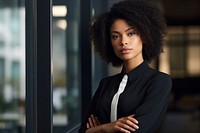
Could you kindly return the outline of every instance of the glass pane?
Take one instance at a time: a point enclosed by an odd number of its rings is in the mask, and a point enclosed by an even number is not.
[[[24,0],[0,0],[0,133],[21,133],[25,132],[25,13]]]
[[[78,44],[79,44],[78,40],[79,36],[79,0],[74,0],[69,2],[65,0],[65,3],[57,1],[54,3],[53,10],[53,116],[54,132],[58,132],[64,129],[62,128],[67,128],[67,131],[75,126],[80,123],[80,117],[81,111],[80,113],[81,108],[80,103],[80,89],[79,84],[80,86],[79,75],[79,48]]]
[[[200,76],[200,26],[191,26],[189,27],[188,28],[188,35],[189,43],[187,49],[187,68],[188,76],[192,77],[196,77]]]
[[[92,93],[94,94],[98,86],[100,80],[104,77],[108,76],[108,74],[113,75],[111,74],[115,73],[116,68],[114,68],[111,66],[109,67],[110,69],[108,70],[108,65],[104,62],[96,52],[95,53],[93,48],[92,50]],[[104,12],[108,10],[109,3],[110,4],[116,1],[109,1],[95,0],[91,0],[92,6],[92,17],[95,17]]]
[[[200,74],[200,44],[199,46],[200,38],[200,27],[198,26],[189,26],[185,27],[179,26],[180,27],[170,26],[172,27],[168,27],[168,38],[167,42],[168,46],[167,53],[165,53],[169,55],[169,67],[172,77],[178,78],[189,77],[198,77]]]

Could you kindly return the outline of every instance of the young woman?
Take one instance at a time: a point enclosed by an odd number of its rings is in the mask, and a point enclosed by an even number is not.
[[[115,67],[123,66],[121,73],[102,79],[93,98],[85,120],[83,121],[79,132],[82,133],[107,133],[122,132],[127,133],[131,132],[142,133],[152,133],[158,128],[166,112],[172,83],[170,76],[149,67],[148,64],[151,60],[159,55],[163,51],[162,46],[164,38],[166,34],[166,25],[163,17],[158,8],[144,1],[138,0],[124,0],[113,5],[109,12],[102,14],[96,18],[95,18],[91,27],[91,38],[93,42],[94,48],[99,54],[107,63],[111,63]],[[119,88],[124,88],[121,86],[125,86],[123,91],[118,92]],[[117,101],[115,95],[119,96]],[[122,80],[123,77],[127,77]]]

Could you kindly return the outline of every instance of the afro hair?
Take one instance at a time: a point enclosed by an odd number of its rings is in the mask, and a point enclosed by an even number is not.
[[[143,43],[143,47],[142,52],[144,60],[148,61],[149,62],[154,58],[158,56],[163,50],[163,44],[164,38],[166,34],[166,23],[164,18],[161,12],[158,7],[147,2],[142,0],[123,0],[113,5],[108,12],[103,13],[95,18],[94,19],[91,26],[91,37],[92,43],[96,52],[100,55],[100,57],[108,63],[111,63],[114,67],[118,67],[122,65],[123,61],[119,58],[116,55],[112,47],[110,36],[110,28],[115,20],[118,19],[124,19],[128,24],[136,29],[141,38]]]

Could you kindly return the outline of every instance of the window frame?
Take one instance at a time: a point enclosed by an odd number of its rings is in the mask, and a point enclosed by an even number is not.
[[[52,62],[51,54],[52,42],[51,38],[52,34],[52,15],[51,11],[52,5],[52,0],[25,0],[26,22],[26,133],[52,133],[53,129],[52,114],[52,83],[51,60]]]
[[[26,129],[25,127],[27,133],[53,133],[53,122],[52,103],[53,99],[52,90],[52,52],[51,54],[52,48],[52,0],[25,0],[26,20]],[[81,88],[80,92],[81,110],[81,119],[84,119],[88,106],[92,96],[92,86],[91,75],[92,71],[91,60],[91,54],[90,41],[87,33],[89,33],[89,26],[91,19],[91,0],[85,0],[84,2],[80,0],[80,44],[79,42],[80,53],[79,57],[80,67],[79,65],[81,82],[80,84]]]

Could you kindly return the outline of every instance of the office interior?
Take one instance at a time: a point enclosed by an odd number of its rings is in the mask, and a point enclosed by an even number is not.
[[[115,68],[101,60],[99,56],[94,52],[89,39],[89,25],[92,18],[101,13],[108,10],[111,5],[120,0],[0,0],[0,133],[75,133],[80,125],[88,106],[101,78],[120,72],[122,68]],[[164,44],[164,53],[150,63],[150,66],[161,71],[171,75],[173,83],[169,106],[165,117],[157,133],[200,133],[200,25],[200,0],[147,0],[158,5],[163,12],[166,19],[168,35]]]

